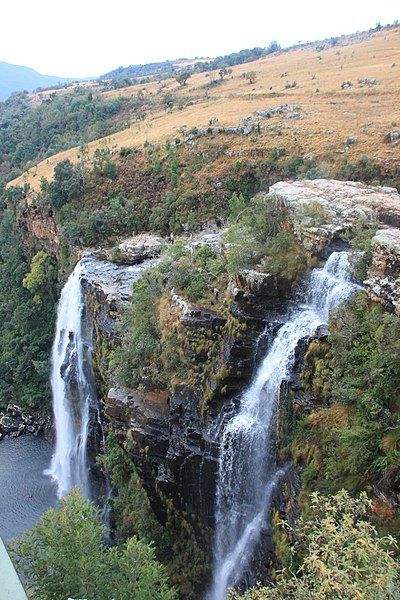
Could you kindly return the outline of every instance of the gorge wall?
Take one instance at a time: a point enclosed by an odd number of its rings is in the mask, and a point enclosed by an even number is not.
[[[293,284],[284,278],[255,271],[245,271],[231,284],[233,299],[231,312],[245,328],[240,337],[226,335],[224,347],[228,375],[224,381],[224,390],[216,389],[206,416],[201,413],[202,391],[187,385],[181,385],[172,391],[156,388],[125,390],[115,385],[109,372],[108,358],[110,350],[118,344],[117,317],[129,298],[131,284],[136,276],[129,270],[133,267],[93,261],[93,268],[84,277],[85,297],[95,326],[95,363],[105,403],[105,414],[110,426],[117,434],[121,443],[128,440],[131,455],[139,471],[155,512],[161,520],[165,520],[165,506],[159,492],[173,499],[176,505],[193,511],[208,525],[213,525],[218,448],[215,435],[224,413],[234,411],[238,393],[248,384],[263,348],[263,339],[259,337],[268,322],[274,329],[292,296]],[[270,192],[281,197],[287,209],[288,225],[307,254],[315,260],[324,259],[332,250],[347,247],[349,238],[359,226],[377,228],[373,244],[373,260],[365,287],[371,298],[380,302],[387,308],[398,313],[399,291],[399,242],[400,196],[394,189],[365,186],[357,183],[328,180],[281,182],[271,187]],[[215,333],[224,325],[224,320],[218,315],[201,307],[189,305],[181,299],[171,297],[169,310],[176,315],[188,333],[202,328]],[[137,247],[132,239],[128,253],[121,249],[122,262],[129,262],[129,255],[140,259],[140,240]],[[279,428],[287,435],[289,427],[278,418]],[[201,362],[206,359],[200,351],[195,359]],[[299,347],[299,362],[305,353]],[[208,244],[210,236],[205,236],[203,242]],[[223,236],[218,236],[219,244],[223,244]],[[143,252],[143,258],[148,258],[149,252]],[[158,244],[153,254],[158,254]]]
[[[103,403],[105,420],[135,464],[154,511],[160,521],[165,522],[167,515],[166,499],[170,499],[176,508],[194,514],[207,526],[214,527],[215,493],[219,451],[218,434],[225,418],[236,413],[239,395],[249,383],[268,345],[269,338],[279,326],[296,290],[299,281],[254,269],[243,270],[229,282],[230,305],[228,314],[190,303],[173,290],[165,300],[164,310],[166,328],[178,322],[182,336],[195,342],[200,334],[220,345],[225,373],[219,378],[216,368],[209,374],[211,394],[206,399],[204,389],[189,379],[176,385],[157,386],[150,380],[132,390],[117,386],[110,360],[111,353],[120,343],[119,319],[128,307],[133,283],[150,267],[167,242],[153,236],[138,236],[120,242],[116,251],[102,248],[87,251],[82,283],[85,301],[93,327],[94,365],[99,395]],[[358,231],[373,230],[372,262],[363,285],[369,297],[390,312],[400,315],[400,195],[392,188],[372,187],[357,183],[322,179],[309,181],[279,182],[271,187],[270,193],[280,196],[286,216],[285,228],[293,233],[309,267],[320,264],[335,250],[347,249]],[[315,400],[310,392],[305,390],[301,378],[310,341],[325,344],[327,329],[320,329],[313,340],[301,340],[296,350],[296,359],[290,380],[284,380],[276,426],[278,450],[284,447],[295,423],[295,414],[310,412]],[[51,252],[59,252],[59,238],[53,215],[41,215],[33,208],[23,217],[28,234],[41,240]],[[298,470],[290,467],[286,472],[284,485],[274,499],[274,507],[285,513],[299,488]],[[189,245],[210,245],[223,254],[226,250],[225,230],[215,230],[184,241]],[[271,531],[264,536],[254,554],[255,571],[259,573],[261,564],[274,559],[273,535]],[[192,363],[204,364],[210,359],[203,346],[192,343]],[[230,319],[235,319],[235,328],[230,327]]]

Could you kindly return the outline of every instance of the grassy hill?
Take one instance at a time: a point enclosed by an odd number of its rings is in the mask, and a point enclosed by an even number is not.
[[[56,76],[43,75],[28,67],[10,64],[5,62],[0,62],[0,101],[4,101],[13,93],[19,91],[33,91],[40,87],[47,87],[61,85],[72,81],[74,79]]]
[[[345,45],[340,43],[313,44],[272,54],[253,62],[234,66],[231,73],[221,81],[217,70],[193,74],[185,86],[179,85],[174,78],[102,92],[103,99],[112,100],[124,95],[148,100],[147,109],[140,119],[133,112],[130,126],[112,135],[90,142],[88,149],[91,156],[97,148],[109,147],[114,153],[123,147],[139,146],[146,142],[157,142],[179,136],[181,128],[207,128],[212,120],[216,128],[235,127],[255,111],[263,111],[287,103],[294,107],[295,119],[286,114],[278,114],[269,119],[262,119],[257,137],[257,146],[266,148],[283,147],[290,152],[332,162],[345,156],[351,159],[365,154],[390,167],[398,160],[399,148],[396,142],[390,144],[387,137],[389,132],[400,128],[400,26],[391,26],[375,32],[354,37],[352,42]],[[28,183],[37,191],[41,177],[51,178],[56,164],[67,157],[74,163],[79,159],[79,147],[53,155],[14,180],[10,184]],[[251,148],[254,143],[254,136],[232,135],[228,145],[235,150]],[[253,84],[242,75],[252,70],[256,76]]]

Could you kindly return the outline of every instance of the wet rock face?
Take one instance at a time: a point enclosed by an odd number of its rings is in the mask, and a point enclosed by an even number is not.
[[[270,187],[270,193],[278,195],[282,197],[288,212],[289,223],[295,235],[304,248],[310,252],[325,258],[330,251],[343,248],[343,234],[353,229],[361,219],[364,224],[374,226],[377,222],[387,226],[400,227],[400,194],[393,188],[387,187],[367,186],[361,183],[322,179],[288,182],[279,182]]]
[[[208,524],[212,524],[214,513],[214,492],[217,464],[217,447],[206,437],[199,411],[200,399],[195,397],[192,390],[181,386],[172,397],[164,390],[157,390],[142,392],[111,388],[106,401],[106,416],[112,429],[120,439],[132,442],[130,451],[154,510],[161,522],[167,518],[165,503],[161,499],[160,494],[173,500],[176,507],[185,508],[189,507]]]
[[[373,253],[372,264],[368,274],[368,278],[364,283],[368,294],[372,300],[380,302],[386,309],[400,316],[400,229],[392,229],[378,230],[372,241],[373,247]]]

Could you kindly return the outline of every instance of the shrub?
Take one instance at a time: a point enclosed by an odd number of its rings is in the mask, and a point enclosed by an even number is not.
[[[331,497],[325,497],[315,493],[311,497],[310,516],[301,516],[293,530],[287,523],[280,524],[297,539],[292,550],[294,562],[290,568],[280,573],[276,585],[271,588],[253,588],[242,597],[246,600],[283,599],[307,600],[314,599],[325,600],[337,598],[348,600],[359,598],[367,600],[389,600],[395,598],[400,585],[399,566],[389,548],[395,548],[395,540],[389,536],[380,539],[376,530],[367,520],[372,504],[362,492],[358,498],[351,498],[347,492],[343,490]]]
[[[41,191],[50,204],[56,208],[60,208],[65,204],[85,190],[86,169],[80,164],[74,166],[68,158],[58,163],[55,167],[53,180],[49,183],[44,179],[41,180]]]
[[[298,423],[292,451],[297,461],[304,461],[307,465],[303,473],[303,483],[308,490],[316,489],[331,493],[344,486],[351,491],[366,489],[381,490],[386,496],[395,498],[400,480],[400,406],[398,394],[400,387],[400,319],[386,312],[379,305],[370,303],[364,294],[359,294],[355,299],[335,311],[330,320],[330,348],[321,359],[317,382],[311,376],[311,391],[315,392],[317,404],[328,406],[315,411]],[[308,360],[313,345],[306,354]]]
[[[256,72],[254,71],[250,71],[242,74],[242,77],[248,81],[250,83],[248,84],[253,84],[256,82],[257,76]]]
[[[160,333],[158,328],[157,309],[159,300],[163,290],[163,277],[156,267],[143,274],[141,278],[134,283],[131,305],[122,323],[124,332],[121,347],[116,349],[111,359],[111,367],[115,369],[116,376],[123,385],[131,386],[139,383],[143,368],[151,364],[155,369],[160,363]],[[159,373],[159,377],[163,376]]]
[[[90,501],[83,498],[78,490],[73,490],[71,494],[62,500],[59,508],[51,509],[44,514],[37,525],[17,540],[14,556],[18,567],[26,580],[31,592],[30,597],[42,600],[58,600],[70,597],[91,598],[98,600],[109,600],[114,597],[120,600],[150,600],[155,597],[165,600],[171,600],[176,597],[174,590],[168,587],[165,568],[155,560],[153,547],[133,537],[122,547],[107,548],[102,541],[106,529],[101,525],[99,512]]]
[[[306,266],[304,257],[291,232],[285,230],[285,210],[283,202],[279,197],[259,195],[252,199],[242,214],[237,223],[230,228],[227,238],[229,243],[228,250],[228,271],[235,274],[244,269],[250,269],[257,268],[263,271],[282,276],[294,280],[302,274]]]

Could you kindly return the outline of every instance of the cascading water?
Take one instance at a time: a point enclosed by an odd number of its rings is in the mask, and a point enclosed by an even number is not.
[[[295,359],[295,350],[300,340],[313,335],[318,326],[327,323],[330,310],[346,300],[357,287],[350,279],[347,252],[333,252],[323,268],[314,269],[309,278],[302,300],[288,316],[276,335],[250,386],[243,394],[237,414],[228,421],[223,429],[220,450],[216,505],[216,536],[215,540],[213,581],[207,596],[207,600],[220,600],[224,598],[228,588],[238,583],[248,566],[262,530],[266,524],[273,492],[285,471],[277,468],[274,441],[274,422],[282,383],[289,378]]]
[[[86,497],[90,497],[89,472],[87,454],[87,445],[89,430],[90,407],[98,405],[91,360],[92,350],[92,336],[91,327],[86,315],[86,310],[82,295],[81,278],[83,261],[79,261],[62,291],[58,306],[55,338],[53,343],[51,381],[53,400],[53,408],[56,432],[56,444],[50,467],[47,472],[57,483],[59,497],[65,496],[73,487],[79,487]]]

